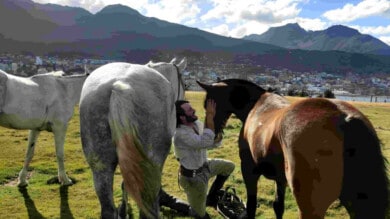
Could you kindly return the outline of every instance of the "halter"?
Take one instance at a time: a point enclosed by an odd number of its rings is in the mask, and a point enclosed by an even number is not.
[[[180,94],[180,85],[182,85],[184,90],[185,90],[185,84],[181,76],[180,71],[177,65],[175,64],[173,64],[177,71],[178,83],[178,93],[177,100],[179,100]]]

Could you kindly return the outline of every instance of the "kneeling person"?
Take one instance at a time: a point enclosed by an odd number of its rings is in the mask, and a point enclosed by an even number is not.
[[[215,138],[214,127],[214,123],[213,119],[215,115],[216,103],[212,100],[208,100],[206,106],[206,114],[204,127],[196,115],[194,110],[188,101],[182,100],[176,101],[176,110],[177,124],[176,133],[174,137],[175,155],[180,163],[180,174],[179,183],[186,193],[188,201],[197,218],[210,218],[206,212],[206,205],[216,207],[217,203],[217,194],[229,176],[233,171],[235,167],[234,163],[230,161],[221,159],[207,159],[207,149],[215,148],[221,145],[221,138]],[[214,176],[216,177],[207,195],[208,185],[208,180]]]

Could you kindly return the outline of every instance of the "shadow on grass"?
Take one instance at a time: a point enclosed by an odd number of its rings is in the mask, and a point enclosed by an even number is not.
[[[46,218],[37,210],[37,209],[34,202],[31,198],[29,194],[28,193],[27,187],[21,187],[20,186],[19,191],[23,196],[25,204],[28,214],[29,218],[40,219]]]
[[[60,189],[60,197],[61,195],[60,204],[60,210],[61,208],[60,217],[62,219],[72,219],[74,218],[72,213],[69,207],[68,198],[68,190],[69,186],[61,186]]]
[[[29,195],[27,187],[22,187],[18,189],[21,194],[22,194],[27,211],[28,215],[28,218],[33,219],[43,219],[45,218],[37,209],[34,202]],[[74,219],[74,217],[69,207],[68,198],[68,190],[69,186],[62,186],[58,189],[60,189],[60,218],[63,219]]]
[[[181,212],[179,212],[175,210],[168,207],[161,207],[160,210],[160,214],[161,218],[166,219],[181,218],[190,218],[189,216]]]

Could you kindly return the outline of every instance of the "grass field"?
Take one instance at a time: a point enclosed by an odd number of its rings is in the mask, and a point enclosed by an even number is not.
[[[19,190],[16,186],[16,177],[23,164],[27,142],[28,131],[24,131],[0,128],[0,218],[99,218],[100,208],[93,186],[92,175],[83,155],[80,140],[78,109],[75,109],[75,114],[69,125],[65,146],[65,162],[67,173],[77,183],[69,187],[61,187],[57,184],[47,184],[47,180],[56,176],[57,172],[57,167],[54,149],[54,141],[52,133],[42,132],[38,139],[34,158],[30,168],[29,186],[23,190]],[[225,184],[235,187],[239,196],[246,200],[245,189],[240,170],[237,144],[238,134],[242,123],[233,117],[229,120],[226,129],[222,148],[209,151],[209,157],[218,157],[232,160],[238,165],[233,174]],[[390,161],[390,104],[360,103],[352,103],[366,114],[374,125],[383,144],[383,153]],[[274,183],[262,177],[259,182],[257,218],[274,218],[272,203],[274,195]],[[177,181],[178,164],[171,152],[164,166],[163,181],[163,187],[169,193],[185,200],[184,192],[179,188]],[[186,97],[192,104],[197,111],[197,115],[203,120],[204,111],[202,107],[204,96],[203,92],[187,92]],[[297,218],[297,205],[288,187],[287,189],[284,219]],[[336,201],[328,209],[326,218],[349,218],[344,208]],[[115,184],[114,193],[116,202],[118,204],[121,196],[120,187],[121,177],[118,170],[115,177]],[[184,218],[175,214],[175,212],[164,208],[161,214],[162,218]],[[221,218],[213,208],[207,208],[208,212],[215,218]],[[138,210],[135,206],[133,201],[129,201],[133,207],[133,217],[138,218]],[[287,97],[290,101],[294,101],[298,98]],[[365,172],[370,170],[362,170],[362,178]]]

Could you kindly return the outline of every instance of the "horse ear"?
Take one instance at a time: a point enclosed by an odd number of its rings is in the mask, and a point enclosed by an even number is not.
[[[230,93],[229,100],[232,105],[235,109],[243,109],[250,99],[250,94],[246,87],[240,86],[236,86],[238,87],[234,87]]]
[[[177,59],[176,58],[175,56],[170,62],[172,64],[176,64]]]
[[[151,64],[154,63],[150,60],[149,62],[145,64],[147,67],[151,67]]]
[[[207,91],[207,90],[213,86],[209,85],[208,85],[201,82],[197,80],[196,81],[200,87]]]
[[[181,63],[177,64],[177,66],[181,72],[184,71],[184,70],[187,66],[187,60],[188,59],[184,58],[179,62]]]

